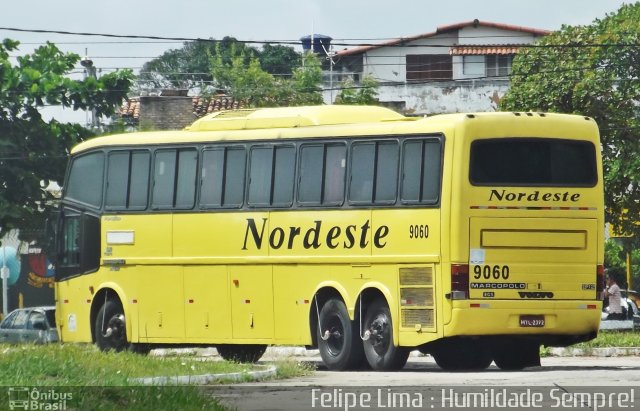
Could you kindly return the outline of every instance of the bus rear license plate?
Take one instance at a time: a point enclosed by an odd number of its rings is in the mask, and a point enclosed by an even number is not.
[[[545,327],[545,319],[544,315],[521,315],[519,319],[519,323],[520,327]]]

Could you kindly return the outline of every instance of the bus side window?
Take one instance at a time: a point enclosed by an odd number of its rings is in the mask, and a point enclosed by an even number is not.
[[[298,202],[303,205],[317,206],[322,205],[341,205],[344,199],[344,185],[346,165],[346,146],[342,144],[314,144],[312,145],[303,145],[300,150],[300,181],[298,193]]]
[[[196,177],[197,171],[197,159],[198,155],[195,149],[173,149],[169,150],[158,150],[155,155],[155,160],[153,194],[152,204],[153,208],[167,208],[188,209],[193,208],[195,200]]]
[[[324,193],[323,204],[340,205],[344,200],[345,173],[346,169],[346,147],[343,145],[326,145],[324,180]]]
[[[292,204],[295,169],[295,163],[296,151],[294,146],[273,145],[275,146],[258,146],[251,149],[249,186],[248,201],[249,205],[254,206],[288,207]]]
[[[356,143],[352,144],[351,175],[351,181],[349,191],[349,201],[356,204],[392,204],[396,203],[397,189],[398,163],[398,142],[392,141],[390,142],[378,142]]]
[[[403,166],[401,197],[402,201],[407,204],[418,203],[434,204],[438,202],[439,198],[439,181],[441,165],[441,158],[440,141],[433,139],[428,140],[409,140],[404,143]]]
[[[203,160],[201,176],[201,186],[200,205],[206,208],[236,208],[241,207],[243,203],[246,159],[245,151],[244,147],[239,146],[237,147],[224,147],[212,149],[207,149],[203,151]]]
[[[351,172],[351,178],[349,190],[349,200],[354,203],[371,203],[373,195],[374,161],[375,157],[375,143],[354,143],[352,147]]]

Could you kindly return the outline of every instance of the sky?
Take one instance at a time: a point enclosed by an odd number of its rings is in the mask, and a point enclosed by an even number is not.
[[[27,53],[46,41],[54,42],[63,50],[90,57],[98,69],[132,68],[135,72],[147,61],[157,57],[170,48],[180,48],[181,42],[117,39],[102,37],[29,33],[10,31],[4,28],[189,38],[221,38],[229,36],[248,41],[295,41],[312,32],[332,36],[335,42],[355,44],[381,41],[435,31],[436,27],[477,19],[484,21],[551,30],[559,29],[563,25],[584,25],[615,11],[627,1],[609,0],[541,0],[533,1],[511,0],[451,0],[447,1],[405,0],[401,2],[374,0],[195,0],[168,1],[148,0],[112,0],[108,2],[71,0],[54,1],[48,0],[5,0],[0,13],[0,39],[11,38],[22,42],[20,50],[12,55]]]

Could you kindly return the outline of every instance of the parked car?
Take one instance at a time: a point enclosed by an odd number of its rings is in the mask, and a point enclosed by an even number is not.
[[[59,338],[55,322],[55,307],[36,307],[17,309],[11,312],[0,324],[0,343],[8,343],[12,344],[23,343],[34,343],[39,344],[57,342]]]

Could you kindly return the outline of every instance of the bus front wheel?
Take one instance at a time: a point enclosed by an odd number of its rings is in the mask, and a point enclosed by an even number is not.
[[[260,359],[266,350],[267,345],[249,344],[225,344],[216,346],[218,352],[223,359],[229,361],[245,363],[255,363]]]
[[[124,311],[121,304],[113,300],[108,300],[100,309],[95,319],[94,329],[96,345],[103,351],[108,351],[113,350],[118,352],[125,350],[128,346],[126,331],[126,325]]]
[[[365,339],[364,344],[364,352],[367,360],[372,369],[382,371],[398,370],[403,368],[407,361],[409,353],[409,349],[395,346],[393,342],[393,330],[392,321],[389,308],[385,300],[381,299],[376,299],[367,309],[364,320]]]
[[[363,347],[360,339],[358,335],[358,330],[350,319],[345,305],[343,301],[334,298],[327,301],[323,306],[319,314],[318,341],[318,346],[320,354],[325,365],[331,370],[341,371],[348,369],[353,369],[361,366],[363,359]]]

